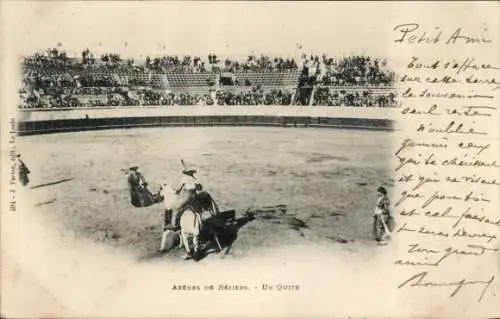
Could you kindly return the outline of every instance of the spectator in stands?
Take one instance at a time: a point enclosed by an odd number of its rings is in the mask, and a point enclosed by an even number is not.
[[[281,72],[298,71],[296,60],[285,57],[260,55],[249,55],[245,60],[222,59],[214,54],[209,54],[207,64],[199,57],[186,56],[180,57],[173,55],[158,57],[147,56],[143,64],[131,59],[122,59],[118,54],[106,53],[96,60],[88,49],[82,51],[81,60],[68,58],[65,52],[57,48],[25,58],[23,64],[24,71],[23,88],[20,92],[22,108],[52,107],[105,106],[159,105],[212,105],[216,103],[223,105],[269,105],[273,104],[290,105],[293,95],[288,88],[260,88],[248,78],[237,84],[246,89],[234,92],[222,90],[213,97],[208,94],[171,93],[163,92],[164,88],[162,77],[164,73],[201,73],[218,71],[239,72]],[[394,93],[389,90],[377,89],[394,83],[394,73],[387,70],[385,61],[363,56],[354,56],[337,59],[324,55],[320,57],[312,54],[304,57],[306,62],[299,80],[299,86],[316,87],[313,96],[313,105],[376,106],[386,107],[396,105]],[[345,86],[362,87],[351,90],[337,89]],[[212,78],[207,81],[208,87],[217,86]]]

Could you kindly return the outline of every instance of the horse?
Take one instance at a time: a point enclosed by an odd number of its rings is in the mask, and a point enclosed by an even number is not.
[[[181,211],[181,215],[179,221],[181,230],[180,231],[179,249],[184,245],[186,252],[186,259],[192,255],[191,247],[189,243],[189,237],[193,239],[194,252],[195,254],[199,252],[200,242],[200,236],[202,229],[202,220],[201,215],[203,208],[207,206],[204,200],[199,204],[197,204],[195,198],[184,198],[175,192],[175,188],[167,184],[161,184],[159,195],[163,198],[166,213],[169,211],[174,212]],[[167,216],[164,221],[164,226],[161,244],[160,247],[160,251],[164,251],[168,235],[170,231],[166,228],[167,220]],[[209,205],[212,207],[213,199]],[[174,216],[170,216],[171,219]]]
[[[180,246],[184,246],[186,251],[185,259],[189,258],[193,255],[189,241],[190,238],[192,238],[194,252],[194,256],[198,254],[200,250],[200,236],[202,228],[202,222],[200,214],[196,212],[190,208],[186,208],[182,213],[180,220],[180,225],[181,229],[180,233]]]

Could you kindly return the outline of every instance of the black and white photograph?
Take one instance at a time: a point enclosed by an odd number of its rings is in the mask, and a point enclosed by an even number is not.
[[[440,7],[429,3],[240,1],[90,1],[21,2],[6,1],[2,15],[2,83],[2,224],[2,317],[69,317],[268,318],[311,317],[471,317],[498,314],[498,236],[499,216],[491,208],[498,207],[498,106],[498,3],[485,2],[470,13],[477,25],[467,19],[466,3]]]

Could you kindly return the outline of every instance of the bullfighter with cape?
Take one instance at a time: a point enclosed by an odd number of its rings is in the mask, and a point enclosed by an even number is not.
[[[139,170],[138,166],[131,166],[129,170],[128,178],[127,178],[130,195],[131,204],[136,207],[145,207],[150,206],[157,201],[156,196],[151,193],[148,188],[148,184],[141,172]]]

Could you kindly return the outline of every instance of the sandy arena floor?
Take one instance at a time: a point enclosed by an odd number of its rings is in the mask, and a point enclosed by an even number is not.
[[[227,258],[241,258],[254,251],[267,248],[294,245],[340,245],[346,248],[357,246],[373,245],[370,235],[371,217],[377,186],[382,185],[392,187],[393,183],[389,167],[391,133],[353,130],[260,128],[227,128],[155,128],[55,134],[19,138],[18,149],[32,172],[29,188],[24,190],[37,215],[47,219],[59,235],[84,238],[123,250],[139,260],[154,258],[177,258],[182,251],[174,250],[161,257],[156,254],[160,239],[162,203],[146,208],[135,208],[129,204],[125,174],[120,170],[134,164],[140,166],[153,191],[157,191],[161,182],[175,180],[181,171],[180,158],[198,170],[200,180],[223,210],[235,209],[237,219],[247,211],[257,212],[257,218],[243,225],[227,254]]]
[[[370,236],[371,214],[378,184],[391,186],[393,182],[388,167],[391,133],[349,130],[258,128],[156,128],[55,134],[19,138],[18,148],[31,171],[31,183],[26,193],[33,202],[36,212],[52,220],[63,236],[70,234],[124,249],[141,259],[154,256],[160,241],[162,203],[145,208],[134,208],[129,202],[125,176],[121,169],[135,164],[140,166],[154,193],[162,181],[175,181],[181,169],[180,157],[199,171],[199,178],[223,210],[234,209],[238,218],[246,211],[265,211],[264,215],[242,226],[227,256],[239,257],[258,247],[331,242],[335,244],[366,243],[372,245]],[[179,253],[173,251],[164,258]]]

